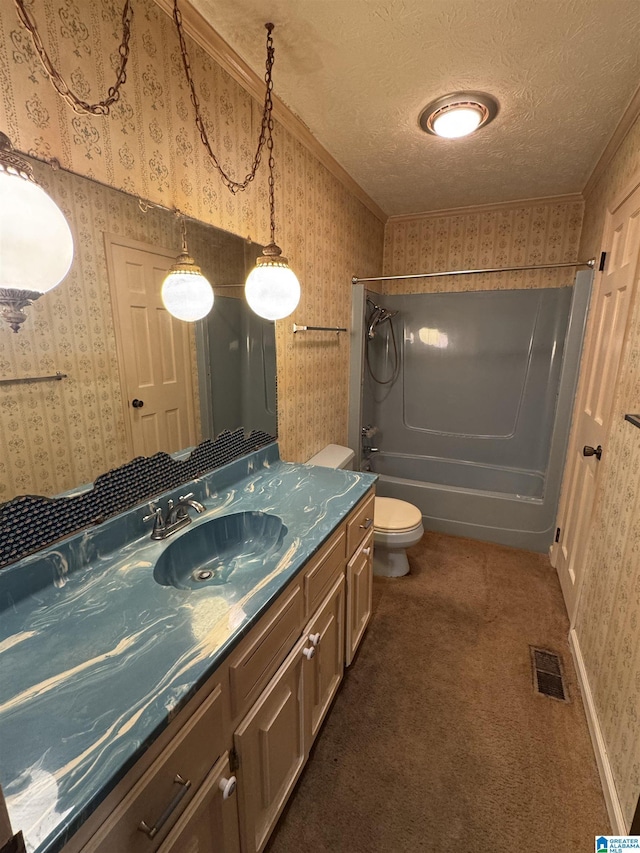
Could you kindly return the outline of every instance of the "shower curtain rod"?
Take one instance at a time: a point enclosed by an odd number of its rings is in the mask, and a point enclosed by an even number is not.
[[[505,268],[469,269],[427,273],[360,278],[355,276],[351,279],[353,285],[364,282],[371,282],[436,277],[473,274],[480,274],[504,272],[566,268],[586,267],[594,269],[596,261],[592,258],[585,262],[577,262],[524,266]]]

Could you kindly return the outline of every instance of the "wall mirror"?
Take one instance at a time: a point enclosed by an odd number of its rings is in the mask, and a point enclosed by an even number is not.
[[[275,325],[252,314],[244,298],[243,283],[262,247],[240,237],[191,219],[186,219],[188,249],[214,288],[215,302],[209,317],[192,325],[172,318],[162,306],[159,286],[181,248],[181,222],[173,212],[81,176],[31,160],[36,178],[65,212],[74,236],[74,262],[66,280],[27,309],[29,317],[17,335],[4,323],[0,329],[0,503],[20,494],[56,495],[93,481],[98,475],[135,457],[165,450],[171,453],[218,435],[223,429],[258,429],[277,435]]]

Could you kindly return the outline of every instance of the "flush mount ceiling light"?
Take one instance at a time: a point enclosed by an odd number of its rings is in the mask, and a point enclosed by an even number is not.
[[[23,311],[43,294],[57,286],[67,275],[73,259],[73,240],[69,226],[63,213],[53,200],[35,180],[30,165],[14,151],[6,134],[0,133],[0,315],[16,333],[27,318]]]
[[[420,114],[419,121],[420,127],[427,133],[446,138],[459,138],[470,134],[487,124],[494,118],[498,111],[498,104],[496,100],[487,94],[478,92],[458,92],[441,97],[427,105]]]

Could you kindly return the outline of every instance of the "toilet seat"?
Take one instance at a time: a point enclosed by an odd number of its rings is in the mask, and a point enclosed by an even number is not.
[[[414,530],[422,525],[422,515],[420,510],[414,505],[402,500],[392,498],[376,497],[374,504],[374,529],[381,533],[394,534],[407,533]]]

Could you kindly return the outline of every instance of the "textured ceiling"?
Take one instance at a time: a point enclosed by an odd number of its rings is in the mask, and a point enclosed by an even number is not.
[[[195,7],[256,72],[264,74],[264,22],[275,22],[274,90],[308,126],[314,135],[388,215],[580,192],[640,82],[640,0],[353,0],[190,0]],[[427,135],[418,128],[418,115],[425,104],[442,94],[464,89],[487,91],[499,99],[500,111],[493,123],[467,139],[445,140]]]

